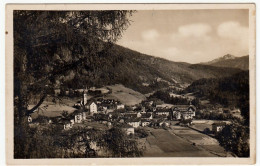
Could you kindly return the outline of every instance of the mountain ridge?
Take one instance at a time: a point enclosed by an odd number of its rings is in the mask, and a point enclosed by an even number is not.
[[[191,64],[183,62],[175,62],[160,58],[140,53],[122,46],[114,44],[108,50],[100,51],[97,55],[90,57],[88,61],[85,62],[85,67],[77,71],[73,71],[74,78],[68,81],[66,86],[70,88],[81,88],[87,86],[96,86],[96,87],[116,84],[120,84],[137,91],[144,93],[148,93],[160,88],[163,88],[169,86],[173,86],[182,88],[186,87],[194,81],[203,78],[217,78],[229,76],[241,71],[240,69],[218,67],[199,64]]]
[[[202,63],[200,64],[207,65],[218,67],[227,67],[238,68],[242,70],[249,70],[249,57],[248,55],[240,57],[233,56],[233,55],[228,54],[221,57],[208,62]]]

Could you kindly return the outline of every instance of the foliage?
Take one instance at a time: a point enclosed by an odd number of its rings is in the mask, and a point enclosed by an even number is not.
[[[192,119],[181,119],[180,122],[181,123],[185,125],[190,124],[192,123]]]
[[[203,131],[203,133],[207,134],[211,134],[211,130],[209,128],[205,128]]]
[[[144,129],[143,128],[139,128],[135,130],[135,133],[138,137],[142,138],[146,138],[148,136],[148,132]]]
[[[33,128],[29,128],[27,131],[26,137],[22,136],[20,136],[19,131],[15,131],[15,134],[18,134],[18,135],[14,137],[15,139],[15,145],[14,158],[57,158],[78,157],[87,157],[87,155],[83,153],[80,153],[75,147],[77,143],[76,139],[75,139],[78,134],[76,130],[75,132],[72,131],[69,136],[68,133],[64,133],[60,132],[63,130],[57,126],[51,126],[51,125],[45,128],[41,126],[37,126]],[[21,144],[25,144],[24,148],[23,150]],[[20,128],[15,128],[15,130],[20,130]]]
[[[196,93],[197,97],[202,98],[204,97],[210,99],[211,103],[220,104],[224,105],[226,107],[235,107],[240,108],[241,112],[241,115],[244,117],[246,126],[247,125],[249,125],[249,73],[248,71],[244,71],[236,74],[232,76],[219,79],[201,79],[194,82],[188,87],[186,88],[184,92],[191,92]]]
[[[17,129],[14,131],[18,141],[14,141],[20,145],[15,145],[14,151],[19,151],[19,157],[24,158],[32,156],[25,153],[31,153],[18,150],[17,147],[24,149],[31,144],[31,137],[36,136],[37,139],[42,140],[36,135],[31,135],[28,126],[26,116],[34,112],[44,101],[47,95],[51,95],[56,85],[66,84],[66,80],[69,80],[75,77],[75,73],[71,70],[78,70],[86,66],[84,62],[88,61],[93,62],[93,57],[101,51],[108,49],[111,45],[111,43],[116,41],[121,36],[123,31],[129,26],[129,21],[128,17],[132,15],[132,11],[121,11],[115,10],[111,11],[107,10],[103,11],[51,11],[15,10],[13,14],[14,30],[14,98],[17,98],[17,102],[15,102],[15,124]],[[32,109],[28,109],[28,104],[29,100],[36,97],[40,99]],[[70,86],[64,88],[61,92],[65,92]]]
[[[217,113],[213,111],[212,112],[206,111],[197,111],[196,114],[195,118],[197,119],[201,119],[216,120],[224,120],[233,119],[232,115],[228,113]]]
[[[170,96],[169,92],[164,90],[160,90],[156,91],[153,95],[149,96],[149,99],[152,100],[156,100],[156,98],[161,100],[165,102],[166,103],[177,105],[186,105],[190,104],[190,102],[195,106],[199,106],[200,102],[199,99],[195,98],[196,99],[191,100],[187,98],[182,97],[178,97]]]
[[[100,157],[111,157],[109,156],[97,156],[97,152],[90,146],[91,142],[96,142],[98,146],[102,147],[112,153],[112,157],[134,157],[141,156],[142,152],[138,149],[136,141],[127,137],[123,131],[119,128],[113,128],[108,131],[102,131],[93,129],[81,128],[74,128],[68,131],[61,130],[63,126],[52,125],[48,125],[48,127],[40,126],[31,127],[27,131],[26,137],[22,136],[19,132],[20,128],[15,128],[17,136],[15,136],[15,146],[14,157],[18,159],[19,158],[77,158]],[[25,143],[24,150],[21,144]]]
[[[112,150],[112,156],[115,157],[140,157],[142,154],[142,152],[138,149],[136,141],[132,139],[128,139],[125,132],[123,132],[120,128],[116,127],[115,127],[111,129],[106,133],[104,141],[107,145],[108,149]]]
[[[94,55],[107,48],[109,42],[115,42],[121,35],[123,30],[125,30],[129,24],[128,16],[133,13],[130,11],[118,11],[114,10],[114,11],[33,11],[14,11],[14,71],[15,91],[14,95],[20,97],[21,90],[26,90],[28,94],[26,94],[29,98],[38,93],[42,93],[55,86],[58,80],[59,84],[74,77],[73,69],[77,69],[84,64],[83,62],[89,59]],[[24,89],[22,89],[21,85],[22,84]]]
[[[41,115],[40,115],[33,121],[36,122],[41,123],[45,123],[45,124],[49,122],[49,118],[45,116]]]
[[[68,111],[63,111],[61,114],[65,119],[68,118],[69,114]]]
[[[241,157],[249,157],[249,151],[250,153],[249,147],[250,149],[249,142],[249,128],[246,126],[245,126],[238,124],[230,124],[232,125],[227,125],[223,128],[221,132],[217,134],[217,138],[221,146],[223,146],[225,149],[234,153],[238,156]]]

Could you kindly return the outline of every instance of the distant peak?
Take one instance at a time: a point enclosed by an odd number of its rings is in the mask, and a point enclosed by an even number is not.
[[[235,59],[237,57],[230,54],[227,54],[223,56],[208,62],[204,63],[205,64],[211,64],[215,63],[220,62],[231,59]]]
[[[235,59],[236,57],[230,54],[227,54],[223,56],[223,59]]]

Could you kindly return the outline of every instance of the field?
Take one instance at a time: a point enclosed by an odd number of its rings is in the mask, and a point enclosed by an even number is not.
[[[212,130],[212,124],[216,122],[226,122],[227,124],[231,122],[227,121],[213,120],[212,120],[195,120],[194,119],[193,124],[191,127],[202,132],[205,130],[203,129],[210,128],[208,129]]]
[[[56,100],[56,102],[53,101],[53,98],[48,96],[46,99],[36,111],[31,115],[33,119],[38,117],[40,115],[50,117],[60,116],[63,111],[68,111],[66,112],[71,113],[77,110],[72,106],[76,103],[82,99],[78,97],[79,98],[74,98],[62,97],[61,100]],[[105,96],[107,97],[104,98],[111,98],[119,100],[121,102],[126,105],[134,105],[140,103],[141,101],[146,99],[145,96],[140,93],[125,87],[121,84],[118,84],[114,85],[108,86],[108,88],[112,89],[112,93]],[[33,108],[33,107],[36,103],[31,104],[29,105],[29,109]],[[89,99],[93,96],[88,95],[88,99]],[[38,101],[38,98],[34,100]],[[107,89],[105,88],[99,88],[102,89]]]
[[[106,96],[106,98],[113,98],[117,99],[122,103],[126,105],[134,105],[140,103],[141,101],[146,99],[146,97],[142,94],[131,89],[127,88],[124,86],[120,84],[115,84],[117,85],[106,86],[111,89],[112,89],[112,93]]]
[[[217,157],[232,156],[228,154],[224,150],[218,143],[215,139],[188,128],[176,126],[172,128],[167,130],[161,129],[146,128],[147,131],[149,131],[149,136],[144,140],[141,141],[145,144],[146,148],[144,152],[144,157]]]
[[[61,116],[61,113],[64,111],[68,111],[66,112],[71,113],[75,111],[76,110],[73,106],[74,104],[80,100],[80,98],[69,98],[65,97],[61,98],[61,100],[56,102],[52,101],[52,99],[51,97],[47,97],[46,101],[44,101],[42,105],[31,115],[33,119],[38,117],[40,115],[50,117]],[[29,109],[30,109],[35,105],[31,104],[29,105]],[[90,97],[91,96],[87,97],[90,98]]]
[[[150,129],[150,133],[146,140],[146,149],[144,153],[144,157],[203,157],[215,157],[215,155],[210,153],[207,151],[199,148],[195,146],[191,143],[187,141],[182,139],[166,130],[162,129]]]

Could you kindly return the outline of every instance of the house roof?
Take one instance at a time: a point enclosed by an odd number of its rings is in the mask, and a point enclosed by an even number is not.
[[[97,106],[97,104],[96,100],[93,100],[93,99],[87,102],[88,107],[89,106],[93,103],[95,103]]]
[[[154,112],[169,112],[169,110],[165,109],[159,109]]]
[[[168,116],[164,114],[162,115],[155,115],[155,118],[166,118]]]
[[[171,108],[173,108],[173,110],[186,111],[190,108],[194,110],[195,112],[196,108],[194,105],[175,105]]]
[[[216,122],[211,125],[222,126],[226,125],[226,122]]]
[[[148,120],[143,119],[141,120],[142,124],[144,122],[150,122],[150,120]]]
[[[150,113],[141,113],[141,118],[150,118],[152,114]]]
[[[69,115],[71,116],[75,116],[77,114],[85,112],[82,110],[84,109],[77,109],[79,110],[75,110],[72,114]]]
[[[136,118],[137,116],[137,114],[125,114],[124,117],[127,118]]]
[[[128,123],[129,122],[138,122],[142,121],[138,118],[133,118],[131,119],[124,120]]]
[[[131,125],[127,124],[122,124],[121,128],[133,128]]]

